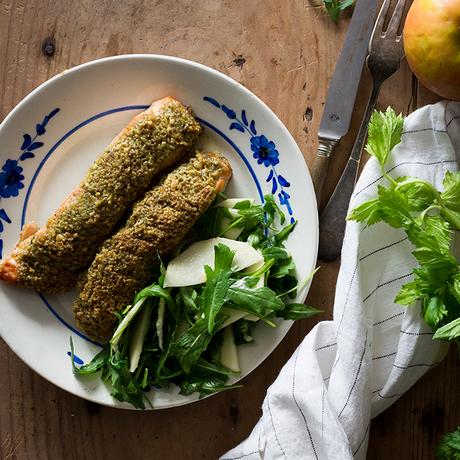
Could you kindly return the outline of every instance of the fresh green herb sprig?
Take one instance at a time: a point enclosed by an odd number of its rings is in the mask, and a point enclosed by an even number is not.
[[[456,431],[444,435],[439,444],[437,449],[436,456],[437,460],[460,460],[460,427],[458,427]]]
[[[226,245],[219,244],[215,247],[214,268],[206,266],[206,284],[176,288],[163,288],[165,269],[161,264],[159,275],[153,283],[140,291],[133,299],[133,304],[118,315],[119,323],[109,344],[88,363],[79,367],[73,362],[73,347],[71,343],[73,370],[76,375],[86,375],[101,372],[101,379],[110,385],[112,396],[143,410],[150,402],[145,395],[151,388],[166,387],[172,382],[179,387],[181,394],[187,395],[197,392],[202,396],[237,387],[227,382],[236,373],[220,363],[223,340],[223,325],[229,318],[229,311],[242,312],[244,317],[231,324],[235,345],[252,343],[254,322],[244,318],[247,314],[272,326],[274,316],[292,320],[310,317],[321,312],[304,304],[289,304],[298,287],[294,261],[283,245],[296,224],[285,225],[285,217],[272,196],[267,194],[262,205],[256,205],[247,200],[237,203],[234,214],[217,205],[210,208],[196,224],[181,249],[194,242],[218,236],[232,228],[241,229],[239,240],[248,242],[264,256],[264,265],[251,273],[232,272],[233,251]],[[138,361],[135,371],[131,369],[133,355]],[[257,285],[260,277],[264,280],[263,286]],[[224,216],[227,228],[221,229]]]
[[[382,221],[395,228],[402,228],[415,248],[412,253],[419,264],[413,271],[414,279],[403,286],[394,301],[403,305],[412,305],[417,299],[421,301],[422,314],[427,324],[435,330],[434,339],[457,340],[460,336],[460,266],[452,251],[454,232],[460,229],[460,172],[447,172],[443,181],[444,191],[439,191],[428,181],[412,177],[399,177],[395,179],[388,174],[385,169],[391,151],[401,140],[403,124],[403,117],[389,108],[384,113],[375,111],[370,120],[368,139],[366,150],[378,160],[387,185],[378,185],[378,197],[360,205],[351,211],[348,219],[366,223],[371,225]]]
[[[348,8],[354,4],[354,0],[323,0],[325,7],[330,18],[336,23],[339,19],[341,12]]]

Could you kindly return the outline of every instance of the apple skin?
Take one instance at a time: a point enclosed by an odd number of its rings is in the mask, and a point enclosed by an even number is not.
[[[460,0],[414,0],[408,13],[403,32],[403,39],[406,58],[413,72],[422,83],[433,92],[447,99],[460,100]]]

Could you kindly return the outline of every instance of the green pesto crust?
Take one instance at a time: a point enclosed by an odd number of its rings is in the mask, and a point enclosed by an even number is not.
[[[124,309],[132,300],[137,291],[151,281],[153,270],[158,264],[158,254],[165,255],[175,247],[189,231],[202,213],[209,207],[216,197],[220,184],[228,179],[231,169],[227,160],[218,154],[197,152],[193,157],[169,174],[141,200],[135,205],[126,225],[105,242],[95,258],[88,271],[79,297],[74,304],[74,312],[77,324],[81,329],[95,339],[104,341],[109,338],[115,323],[114,312]]]
[[[15,252],[19,283],[36,289],[41,292],[52,292],[70,288],[75,285],[79,275],[90,265],[99,247],[110,234],[117,223],[132,203],[145,193],[155,177],[180,158],[191,148],[201,132],[201,127],[189,110],[179,102],[171,98],[167,98],[157,103],[155,110],[151,108],[139,115],[124,129],[90,168],[85,178],[74,193],[48,221],[44,228],[20,244]]]

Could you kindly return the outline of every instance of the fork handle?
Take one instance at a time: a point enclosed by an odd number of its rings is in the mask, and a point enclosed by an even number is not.
[[[319,246],[319,258],[327,263],[335,260],[340,257],[346,223],[346,217],[351,197],[356,183],[359,164],[364,143],[366,138],[369,122],[377,100],[382,82],[378,80],[374,80],[373,87],[359,131],[357,136],[349,159],[337,185],[329,201],[320,217],[319,227],[320,231]]]

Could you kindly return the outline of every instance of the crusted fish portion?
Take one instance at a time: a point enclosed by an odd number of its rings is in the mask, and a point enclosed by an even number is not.
[[[45,293],[70,289],[75,285],[80,274],[87,269],[101,245],[113,231],[115,226],[132,204],[142,196],[156,177],[185,155],[197,139],[202,129],[189,109],[173,98],[167,97],[153,103],[150,108],[133,118],[111,143],[101,156],[93,163],[84,179],[49,219],[42,229],[32,226],[26,227],[16,248],[0,265],[0,279],[10,283],[26,286]]]
[[[158,265],[158,254],[167,255],[189,231],[200,216],[211,204],[219,192],[223,190],[231,175],[231,168],[229,162],[219,154],[198,152],[194,156],[164,177],[161,183],[148,192],[134,207],[131,215],[124,226],[103,244],[88,271],[80,294],[73,307],[78,327],[95,339],[103,341],[108,339],[117,320],[113,313],[123,309],[131,302],[136,292],[151,281],[153,269]]]

